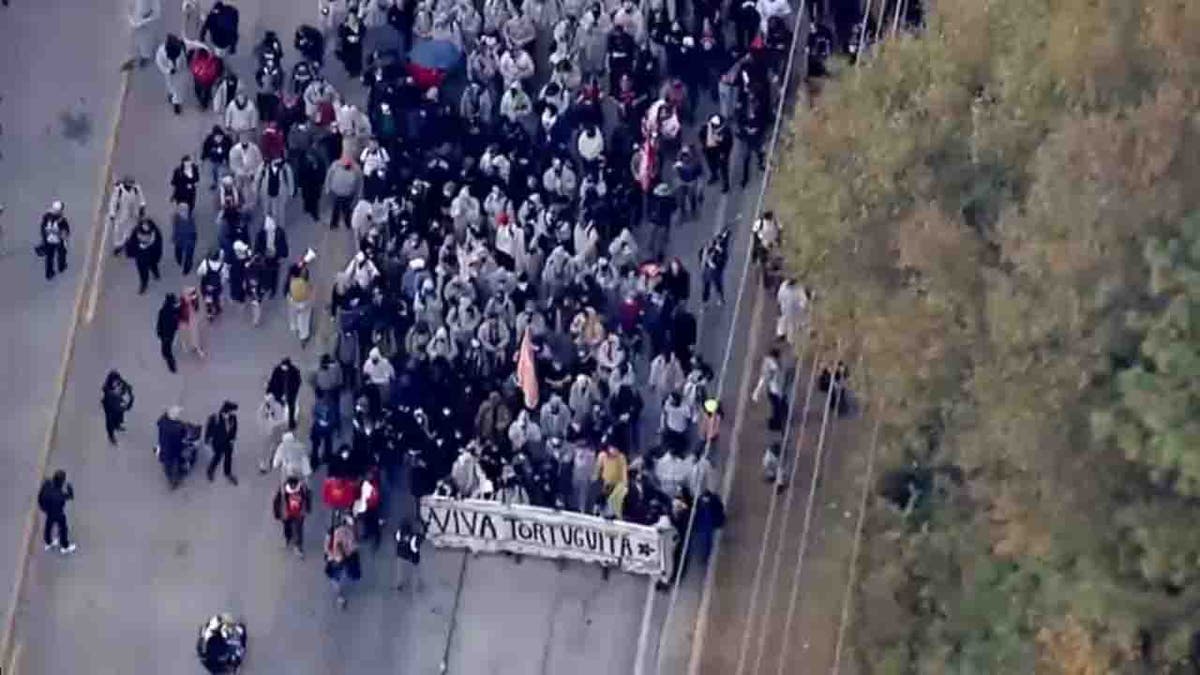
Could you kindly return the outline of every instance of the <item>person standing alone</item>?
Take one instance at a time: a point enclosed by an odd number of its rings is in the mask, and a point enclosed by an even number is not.
[[[65,471],[57,470],[50,479],[43,482],[38,494],[38,505],[46,517],[43,533],[43,537],[45,550],[57,549],[62,554],[68,554],[76,550],[76,545],[70,542],[68,524],[65,511],[66,503],[74,498],[73,486],[67,482]],[[52,537],[57,527],[57,543]]]

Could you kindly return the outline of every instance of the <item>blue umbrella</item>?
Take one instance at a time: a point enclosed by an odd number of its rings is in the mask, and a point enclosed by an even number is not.
[[[453,69],[460,64],[463,58],[463,52],[459,47],[447,40],[429,40],[416,45],[412,50],[410,56],[410,62],[427,68],[448,71]]]

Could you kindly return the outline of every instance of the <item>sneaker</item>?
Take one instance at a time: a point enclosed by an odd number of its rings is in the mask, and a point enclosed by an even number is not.
[[[339,609],[345,609],[347,602],[346,597],[339,595],[336,600]]]
[[[45,544],[44,546],[44,550],[47,551],[56,550],[59,548],[57,544],[53,543],[49,544]]]
[[[59,550],[64,555],[70,554],[76,550],[77,545],[73,543],[66,547]]]
[[[227,474],[226,477],[229,482],[233,485],[237,487],[238,483],[237,477],[231,474]]]

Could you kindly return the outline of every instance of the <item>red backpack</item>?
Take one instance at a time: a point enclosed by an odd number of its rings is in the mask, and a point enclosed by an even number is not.
[[[190,67],[195,83],[204,88],[211,87],[221,75],[223,69],[221,59],[207,49],[196,49],[191,58]]]
[[[304,500],[303,489],[292,492],[284,491],[284,518],[287,520],[295,520],[303,517],[304,513]]]

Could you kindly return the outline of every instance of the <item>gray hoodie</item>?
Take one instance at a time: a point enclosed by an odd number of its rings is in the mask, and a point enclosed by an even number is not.
[[[281,470],[282,478],[296,477],[305,480],[313,471],[310,462],[308,450],[304,443],[296,439],[292,432],[287,432],[283,434],[281,442],[275,451],[272,462],[272,467]]]

